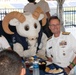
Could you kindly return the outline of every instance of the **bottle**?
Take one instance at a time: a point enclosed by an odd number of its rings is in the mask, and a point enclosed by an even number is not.
[[[33,66],[33,75],[40,75],[39,69],[39,65],[37,59],[34,59]]]

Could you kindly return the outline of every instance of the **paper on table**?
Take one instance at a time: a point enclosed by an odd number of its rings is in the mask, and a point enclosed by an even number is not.
[[[29,67],[29,69],[33,69],[33,65]]]

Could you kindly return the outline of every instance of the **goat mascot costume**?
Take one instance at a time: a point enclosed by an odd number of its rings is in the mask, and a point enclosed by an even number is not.
[[[37,7],[36,9],[32,14],[27,12],[23,13],[22,13],[15,11],[8,13],[4,18],[2,24],[3,29],[7,34],[11,34],[14,35],[13,40],[14,44],[13,45],[13,50],[17,52],[19,55],[23,57],[23,56],[28,57],[29,56],[33,56],[37,54],[38,55],[43,56],[41,55],[45,56],[45,52],[46,42],[48,38],[47,37],[43,32],[42,35],[40,44],[38,44],[38,38],[40,33],[41,27],[40,23],[39,22],[41,19],[42,21],[42,25],[45,25],[46,21],[45,16],[40,7]],[[16,28],[17,33],[10,30],[9,25],[10,23],[11,26],[15,26]],[[20,40],[18,43],[18,38]],[[37,52],[37,47],[39,49]],[[27,43],[26,45],[25,43],[26,41]],[[19,38],[22,37],[22,39]],[[22,41],[23,43],[21,43]],[[40,41],[40,38],[39,39]]]

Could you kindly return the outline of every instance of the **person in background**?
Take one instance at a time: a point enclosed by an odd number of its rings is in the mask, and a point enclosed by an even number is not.
[[[49,19],[51,15],[50,14],[50,9],[48,3],[44,0],[40,0],[36,5],[42,8],[43,12],[46,14],[46,18]]]
[[[0,35],[0,51],[4,49],[7,49],[12,50],[12,49],[9,44],[6,38],[2,35]]]
[[[73,69],[74,65],[75,67],[76,61],[76,40],[71,33],[67,32],[64,32],[60,31],[60,25],[61,27],[60,23],[60,19],[56,16],[51,16],[51,18],[49,20],[49,28],[52,32],[53,34],[54,35],[50,37],[47,42],[46,49],[46,53],[48,60],[49,61],[54,63],[64,68],[67,74],[72,75]]]
[[[50,9],[48,4],[45,0],[41,0],[35,5],[41,7],[41,9],[42,9],[44,13],[46,18],[46,22],[45,26],[42,27],[43,32],[48,36],[46,37],[48,37],[52,36],[52,32],[49,30],[48,26],[48,24],[49,26],[48,21],[51,16],[50,13]],[[42,21],[39,22],[42,24]]]
[[[0,75],[25,75],[25,68],[23,68],[22,60],[20,56],[15,52],[11,50],[4,50],[0,52]]]
[[[26,12],[30,12],[31,13],[36,9],[36,5],[34,4],[36,4],[35,0],[28,0],[29,3],[28,4],[24,6],[23,10],[24,14]]]

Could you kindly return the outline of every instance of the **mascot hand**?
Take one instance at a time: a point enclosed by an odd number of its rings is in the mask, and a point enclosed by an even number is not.
[[[13,47],[14,45],[13,50],[17,52],[22,58],[23,56],[23,48],[21,44],[19,43],[13,44]]]
[[[38,50],[38,54],[41,55],[45,56],[45,50]]]
[[[46,56],[45,55],[45,50],[38,50],[37,56],[43,59],[47,60]]]
[[[24,51],[24,56],[27,57],[33,56],[36,55],[36,47],[33,47],[29,49]]]

